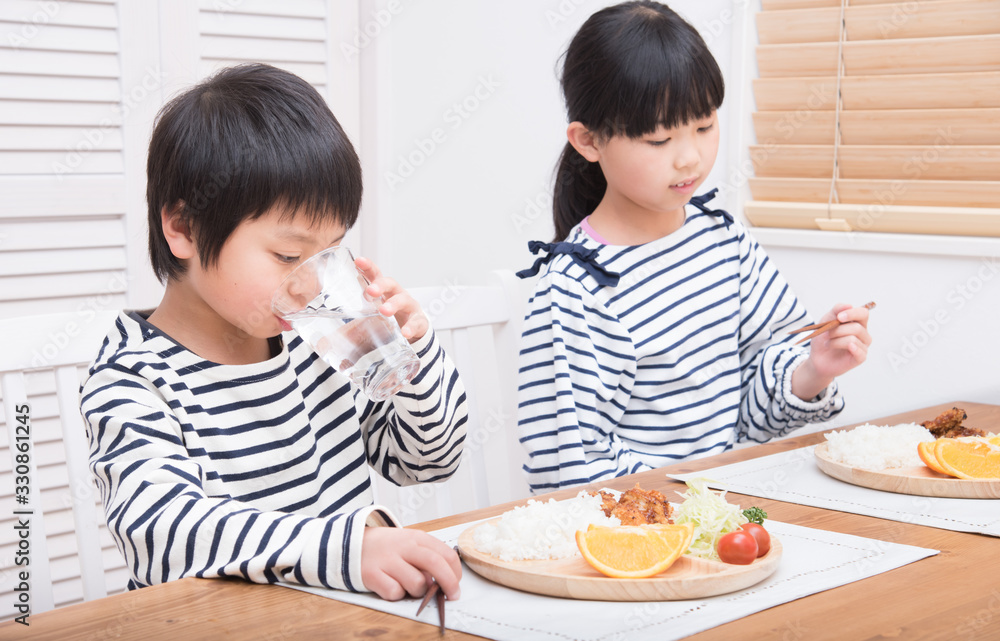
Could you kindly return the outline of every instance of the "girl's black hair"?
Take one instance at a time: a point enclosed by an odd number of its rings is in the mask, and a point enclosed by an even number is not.
[[[666,5],[649,1],[634,1],[609,7],[593,14],[577,32],[565,53],[561,83],[570,122],[579,121],[601,141],[619,135],[635,138],[654,132],[659,125],[669,128],[708,116],[722,105],[725,84],[719,67],[699,33]],[[553,202],[556,241],[564,240],[571,229],[594,210],[603,198],[607,183],[598,162],[590,163],[567,142],[557,165]]]
[[[278,206],[295,215],[304,214],[311,220],[332,219],[349,229],[356,221],[362,198],[362,178],[359,158],[344,131],[316,89],[296,75],[265,64],[245,64],[224,69],[168,102],[160,111],[151,138],[147,163],[147,195],[150,258],[153,270],[162,283],[182,275],[185,266],[172,254],[162,231],[161,208],[181,207],[181,213],[196,241],[202,266],[214,266],[226,241],[241,222],[258,217]]]

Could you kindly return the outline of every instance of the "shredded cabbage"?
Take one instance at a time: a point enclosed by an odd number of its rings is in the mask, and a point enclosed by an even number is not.
[[[725,498],[726,491],[716,493],[708,488],[706,479],[699,478],[687,481],[688,490],[680,495],[686,500],[677,509],[674,521],[679,524],[689,522],[694,525],[694,534],[687,553],[693,556],[715,560],[720,560],[716,548],[718,540],[725,534],[736,530],[749,521],[737,505],[730,504]]]

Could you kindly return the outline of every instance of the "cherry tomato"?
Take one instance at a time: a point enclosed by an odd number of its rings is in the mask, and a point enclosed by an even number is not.
[[[771,544],[769,533],[761,525],[754,523],[748,523],[741,526],[741,529],[751,534],[757,542],[758,549],[757,556],[759,557],[765,555],[770,550]]]
[[[749,532],[738,530],[726,534],[720,538],[717,544],[717,550],[721,560],[726,563],[744,565],[750,564],[757,558],[758,554],[756,539]]]

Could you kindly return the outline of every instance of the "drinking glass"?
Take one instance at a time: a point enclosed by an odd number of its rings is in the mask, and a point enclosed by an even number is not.
[[[419,369],[419,358],[402,335],[395,319],[381,314],[377,308],[384,302],[381,297],[372,299],[364,293],[370,283],[354,264],[354,257],[348,248],[337,246],[318,253],[300,265],[284,279],[272,298],[272,311],[287,322],[327,363],[350,378],[368,398],[374,401],[386,401],[414,377]]]

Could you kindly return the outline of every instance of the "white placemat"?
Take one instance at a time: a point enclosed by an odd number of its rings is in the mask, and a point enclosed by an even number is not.
[[[783,554],[779,568],[770,578],[748,589],[705,599],[662,602],[601,602],[554,598],[518,591],[487,581],[465,566],[461,585],[462,597],[446,606],[447,628],[498,640],[517,641],[540,639],[594,641],[621,641],[643,639],[669,640],[682,638],[783,603],[882,573],[933,555],[938,551],[819,530],[767,520],[766,526],[783,544]],[[322,596],[437,625],[438,615],[433,599],[418,618],[414,616],[419,603],[415,598],[390,603],[373,595],[295,586],[288,586]],[[453,546],[463,530],[475,524],[464,524],[432,533]]]
[[[815,463],[814,445],[687,474],[667,475],[682,481],[699,477],[708,479],[711,487],[764,498],[950,530],[1000,536],[1000,500],[977,499],[936,498],[887,492],[853,485],[831,477],[821,471]]]

